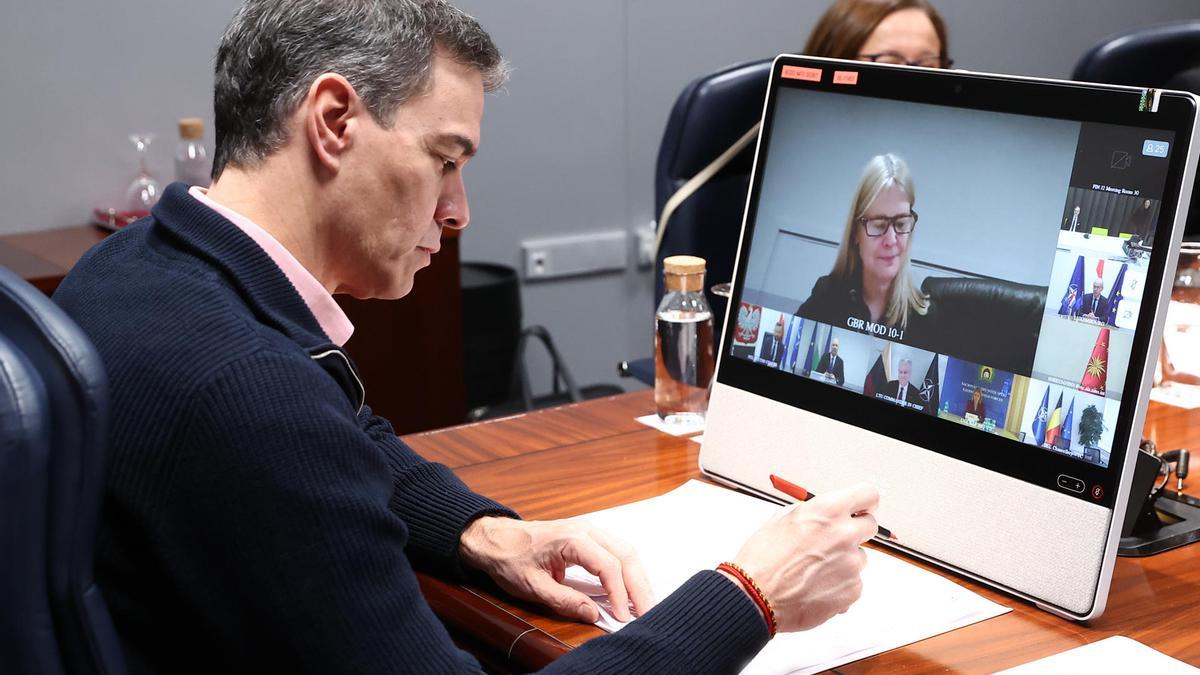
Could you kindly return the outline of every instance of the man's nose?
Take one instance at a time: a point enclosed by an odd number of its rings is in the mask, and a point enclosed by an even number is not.
[[[441,226],[460,230],[466,228],[469,222],[469,206],[465,186],[460,172],[456,171],[448,177],[438,201],[434,216],[435,221]]]

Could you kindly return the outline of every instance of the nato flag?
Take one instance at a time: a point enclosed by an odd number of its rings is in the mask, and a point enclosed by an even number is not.
[[[1078,314],[1078,308],[1082,300],[1082,292],[1084,281],[1084,256],[1079,254],[1071,280],[1063,297],[1058,314],[1061,315],[1073,316]]]
[[[1047,423],[1049,416],[1049,398],[1049,386],[1047,386],[1041,404],[1033,421],[1032,428],[1035,442],[1039,446],[1044,445],[1047,427]]]

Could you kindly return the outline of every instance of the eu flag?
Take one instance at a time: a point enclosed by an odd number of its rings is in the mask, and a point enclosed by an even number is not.
[[[1065,450],[1069,450],[1071,445],[1072,435],[1073,411],[1075,398],[1073,397],[1062,426],[1062,431],[1059,438],[1059,447]]]
[[[1044,393],[1043,399],[1032,424],[1032,430],[1036,445],[1040,446],[1044,445],[1049,414],[1049,386],[1047,386]]]
[[[1084,256],[1079,254],[1071,280],[1063,297],[1058,314],[1061,315],[1074,316],[1078,314],[1079,307],[1082,300],[1082,292],[1084,281]]]
[[[1117,318],[1119,303],[1123,299],[1122,288],[1123,278],[1127,268],[1127,263],[1122,263],[1117,276],[1114,282],[1109,298],[1109,310],[1107,320],[1107,325],[1114,325]]]

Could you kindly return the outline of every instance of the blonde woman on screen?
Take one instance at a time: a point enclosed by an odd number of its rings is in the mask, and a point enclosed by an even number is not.
[[[801,306],[797,314],[839,327],[864,328],[858,321],[882,324],[905,332],[929,312],[929,299],[914,282],[909,266],[912,242],[919,217],[914,209],[915,191],[912,178],[906,163],[899,157],[891,153],[874,156],[865,167],[853,199],[832,271],[817,280],[808,299]]]

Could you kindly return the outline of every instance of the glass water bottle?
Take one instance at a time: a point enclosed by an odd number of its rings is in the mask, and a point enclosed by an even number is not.
[[[203,120],[199,118],[181,118],[178,123],[180,137],[176,148],[174,160],[176,180],[183,182],[190,186],[208,187],[212,165],[203,142]]]
[[[713,317],[704,293],[705,260],[694,256],[672,256],[664,259],[665,294],[656,312],[655,359],[655,402],[659,417],[669,424],[702,423],[708,402],[710,381],[715,367]]]

